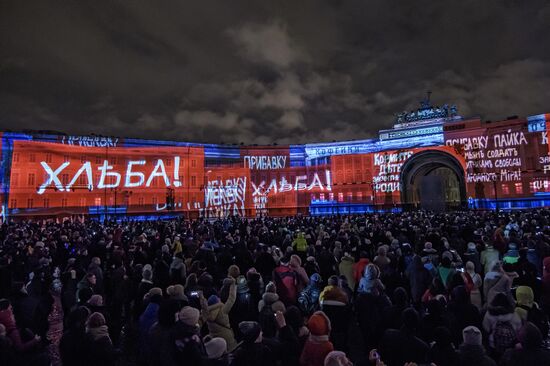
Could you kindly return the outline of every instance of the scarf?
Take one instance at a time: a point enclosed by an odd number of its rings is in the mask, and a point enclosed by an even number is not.
[[[111,344],[111,340],[109,336],[108,329],[107,325],[103,325],[95,328],[86,328],[86,333],[89,334],[93,341],[96,341],[104,337],[108,337],[107,338]]]
[[[314,335],[310,334],[309,336],[309,340],[312,342],[317,343],[328,342],[329,340],[329,336],[327,335]]]

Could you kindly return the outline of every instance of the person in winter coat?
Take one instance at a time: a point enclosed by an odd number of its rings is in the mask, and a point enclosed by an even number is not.
[[[497,329],[500,327],[504,329],[509,328],[508,333],[517,333],[522,324],[520,317],[514,312],[514,307],[513,303],[505,293],[497,293],[494,297],[488,308],[483,320],[483,327],[488,336],[488,344],[491,349],[499,352],[503,351],[499,345],[506,341],[502,339],[502,336]],[[509,347],[513,340],[510,340],[508,345]],[[495,334],[498,338],[495,342]],[[514,341],[511,347],[516,343]]]
[[[492,244],[487,244],[486,249],[481,252],[480,257],[480,263],[483,267],[483,273],[486,274],[492,271],[493,266],[495,262],[499,261],[500,257],[500,254],[498,250],[494,248]]]
[[[329,340],[331,329],[331,323],[327,316],[321,311],[317,311],[308,319],[307,326],[310,332],[310,335],[304,346],[300,359],[300,366],[323,366],[325,358],[330,352],[334,350],[332,343]]]
[[[292,243],[293,248],[298,254],[301,258],[305,259],[305,254],[307,250],[307,241],[304,236],[304,232],[299,232],[296,238]]]
[[[301,258],[297,255],[291,255],[289,265],[292,270],[296,273],[297,277],[297,290],[298,292],[307,286],[309,282],[309,278],[306,271],[302,266],[302,262]]]
[[[26,352],[35,349],[39,346],[40,341],[40,337],[36,336],[32,339],[27,341],[23,341],[19,330],[17,326],[16,322],[10,302],[6,299],[0,299],[0,324],[4,325],[6,333],[6,335],[11,341],[16,351],[21,352]]]
[[[183,258],[183,254],[180,249],[180,253],[175,253],[169,268],[170,280],[170,284],[183,284],[186,278],[186,267]],[[180,246],[181,248],[181,243]]]
[[[377,266],[371,263],[366,266],[364,272],[363,276],[359,282],[358,293],[372,293],[374,294],[385,291],[385,287],[379,278],[380,276],[380,272]]]
[[[521,348],[510,349],[505,352],[501,360],[501,364],[504,366],[513,366],[517,365],[526,366],[550,365],[550,350],[543,348],[542,336],[538,328],[532,322],[526,322],[519,331],[518,337],[521,344]]]
[[[482,296],[481,291],[483,283],[481,276],[476,272],[474,262],[468,261],[465,266],[465,273],[470,277],[472,285],[470,291],[470,302],[480,310],[482,309]]]
[[[353,267],[353,274],[355,287],[356,285],[357,287],[364,274],[365,267],[370,263],[369,259],[367,258],[368,254],[365,252],[361,252],[359,261],[354,264]]]
[[[373,264],[377,265],[381,273],[384,273],[387,267],[390,265],[391,261],[387,254],[389,248],[385,245],[383,245],[378,248],[377,252],[377,256],[373,259]]]
[[[196,309],[187,305],[179,311],[177,315],[177,321],[173,328],[169,344],[170,346],[167,352],[161,353],[159,363],[164,366],[191,365],[204,366],[204,347],[200,335],[200,312]],[[201,302],[204,302],[204,298],[201,298]]]
[[[222,303],[217,295],[211,295],[208,299],[207,307],[203,302],[203,311],[207,320],[207,322],[209,333],[212,337],[223,337],[226,341],[229,352],[233,351],[237,345],[233,331],[230,325],[229,314],[236,300],[236,287],[234,279],[230,278],[231,283],[229,292],[229,296],[226,302]]]
[[[402,325],[401,315],[403,311],[410,306],[410,302],[409,297],[406,290],[402,287],[397,287],[393,292],[392,300],[392,304],[384,309],[383,308],[384,326],[385,329],[400,329]]]
[[[550,257],[546,257],[543,261],[543,274],[541,284],[541,294],[540,303],[542,308],[550,318]]]
[[[434,332],[434,341],[429,350],[428,357],[429,361],[434,364],[440,366],[458,366],[458,354],[453,345],[451,334],[449,330],[445,327],[437,327]]]
[[[471,242],[470,241],[467,245],[467,250],[464,254],[464,261],[466,264],[469,260],[474,266],[474,271],[479,274],[482,270],[482,266],[480,260],[480,254],[477,250],[477,247],[475,243]]]
[[[234,304],[229,314],[230,321],[232,329],[237,329],[239,323],[243,321],[257,319],[252,317],[255,312],[256,304],[253,305],[250,292],[246,278],[242,274],[236,278],[236,299]]]
[[[142,356],[144,360],[149,359],[150,355],[150,350],[149,346],[151,342],[149,332],[152,327],[158,320],[158,314],[160,303],[162,300],[162,290],[158,288],[154,288],[150,290],[154,293],[151,297],[150,295],[148,300],[149,302],[145,310],[141,315],[139,319],[139,335],[140,351]]]
[[[116,364],[120,354],[118,350],[113,345],[108,332],[108,328],[105,319],[101,313],[93,313],[87,318],[85,330],[87,339],[86,344],[86,350],[83,358],[89,366],[98,365],[103,365],[107,366]]]
[[[280,264],[273,272],[272,278],[276,286],[277,292],[282,302],[287,306],[296,304],[298,292],[298,275],[292,268],[290,265],[290,257],[287,255],[280,259]]]
[[[412,262],[406,270],[406,274],[409,280],[411,291],[411,297],[414,304],[420,304],[423,295],[426,290],[429,286],[432,280],[432,277],[430,273],[424,266],[422,262],[422,258],[418,255],[414,255]]]
[[[207,356],[207,360],[204,363],[205,366],[229,366],[229,360],[227,352],[227,345],[225,339],[218,337],[213,338],[207,335],[203,340],[205,351]]]
[[[379,352],[383,361],[389,366],[401,366],[408,362],[425,363],[428,357],[429,347],[426,343],[415,335],[419,326],[419,315],[412,307],[404,310],[402,316],[403,322],[403,326],[400,330],[390,329],[385,331],[380,343]]]
[[[88,309],[82,306],[76,309],[68,315],[67,320],[59,346],[59,350],[62,363],[65,366],[78,366],[82,364],[82,355],[84,354],[86,341],[85,324],[87,319],[90,314]]]
[[[267,346],[263,342],[262,330],[258,322],[246,321],[239,324],[239,330],[242,339],[242,343],[235,351],[233,355],[234,358],[232,366],[275,366],[276,362],[272,350]]]
[[[319,299],[321,291],[321,278],[319,274],[315,273],[310,277],[309,285],[305,289],[301,291],[298,297],[298,306],[304,315],[309,315],[319,309]]]
[[[332,276],[327,280],[327,285],[319,295],[319,301],[322,305],[324,303],[342,305],[348,305],[349,299],[346,293],[338,285],[339,281],[337,276]]]
[[[353,272],[353,268],[355,263],[353,256],[348,252],[346,251],[343,256],[339,264],[339,271],[340,275],[344,275],[346,277],[348,284],[349,285],[351,289],[355,289],[355,280]]]
[[[447,314],[450,321],[450,329],[453,337],[452,339],[455,344],[460,344],[462,337],[462,330],[468,326],[472,326],[481,327],[482,319],[479,310],[471,302],[467,291],[464,286],[457,286],[452,290],[449,303],[447,307]]]
[[[4,366],[16,366],[16,355],[15,350],[11,341],[6,335],[6,329],[4,325],[0,323],[0,364]]]
[[[504,271],[502,267],[502,263],[497,261],[493,265],[490,272],[486,273],[483,283],[483,290],[485,299],[487,304],[491,304],[494,297],[499,293],[503,293],[507,294],[511,302],[514,302],[511,294],[512,278]]]
[[[273,311],[273,313],[279,310],[285,313],[286,309],[283,302],[279,300],[279,298],[275,284],[271,282],[266,285],[265,291],[261,299],[258,304],[258,310],[261,314],[263,308],[266,306],[270,306]]]
[[[331,351],[326,357],[324,362],[324,366],[353,366],[353,362],[349,360],[344,352],[338,351]]]
[[[549,329],[548,318],[546,314],[542,311],[534,300],[534,294],[532,289],[527,286],[519,286],[516,290],[516,299],[517,299],[515,311],[523,322],[530,321],[536,326],[537,326],[544,340],[548,337]]]
[[[170,299],[165,299],[160,304],[158,314],[158,320],[151,328],[149,332],[150,342],[150,358],[148,361],[148,365],[170,366],[175,364],[176,350],[174,335],[174,331],[176,326],[176,322],[179,318],[180,312],[185,306],[182,308],[179,301]],[[198,310],[190,307],[186,307],[189,309],[199,314]],[[192,326],[197,324],[193,323]]]
[[[460,346],[458,352],[458,366],[496,366],[496,362],[486,354],[485,350],[482,344],[482,333],[476,326],[469,326],[462,331],[463,337],[463,342]]]

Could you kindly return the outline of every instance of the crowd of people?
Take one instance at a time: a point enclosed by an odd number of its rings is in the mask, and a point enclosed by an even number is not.
[[[423,365],[550,365],[550,352],[546,349],[550,308],[550,210],[527,211],[430,213],[421,211],[347,216],[270,218],[178,219],[152,221],[72,221],[39,220],[4,223],[0,229],[0,365],[21,365],[252,366]],[[58,314],[62,337],[51,336],[53,313]]]

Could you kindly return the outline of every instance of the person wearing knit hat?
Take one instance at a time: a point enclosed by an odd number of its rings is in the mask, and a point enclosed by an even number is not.
[[[459,346],[458,353],[458,365],[467,365],[496,366],[495,361],[487,355],[482,344],[482,333],[476,326],[469,326],[463,329],[463,343]]]
[[[286,312],[286,307],[279,297],[276,286],[273,282],[269,282],[266,286],[265,291],[261,299],[258,303],[259,320],[263,327],[265,323],[273,324],[273,318],[272,314],[278,311]],[[264,307],[268,307],[263,311],[267,314],[262,315],[262,311]]]
[[[272,350],[266,346],[263,342],[262,330],[258,322],[250,321],[245,321],[238,324],[239,332],[242,336],[243,340],[240,345],[233,354],[234,357],[232,365],[249,365],[253,366],[258,365],[270,365],[274,363]]]
[[[87,339],[85,350],[86,350],[81,356],[83,360],[92,365],[116,365],[119,352],[114,347],[110,338],[108,328],[104,316],[100,313],[91,313],[86,322],[85,331]]]
[[[339,281],[338,276],[332,275],[334,276],[330,276],[327,282],[327,285],[319,295],[319,302],[323,305],[347,305],[349,301],[347,294],[339,286]]]
[[[229,289],[228,299],[224,302],[221,302],[218,296],[215,295],[209,296],[207,304],[202,304],[207,322],[209,333],[212,337],[223,337],[227,343],[227,347],[229,352],[233,351],[237,345],[231,324],[229,318],[229,314],[236,300],[236,287],[235,280],[231,277],[230,279],[231,283]]]
[[[157,287],[152,287],[145,296],[145,299],[150,299],[155,296],[160,297],[162,298],[163,292],[162,294],[162,289]]]
[[[468,345],[478,345],[478,346],[482,345],[482,336],[481,332],[477,327],[473,326],[469,326],[465,328],[464,328],[462,332],[463,336],[463,344]]]
[[[199,310],[193,307],[189,306],[186,306],[181,309],[177,315],[177,319],[184,324],[188,326],[193,327],[198,326],[199,322],[200,314]]]
[[[204,345],[206,353],[209,360],[217,360],[225,356],[227,349],[227,344],[224,338],[218,337],[214,337],[206,336],[203,340]]]
[[[338,351],[331,351],[326,357],[324,361],[324,366],[353,366],[353,362],[349,360],[344,352]]]
[[[167,288],[166,293],[170,299],[180,301],[188,302],[188,299],[184,292],[184,286],[180,284],[175,284],[177,285],[172,285]]]
[[[240,275],[240,270],[238,266],[236,265],[230,265],[228,269],[228,277],[231,277],[235,279],[236,280]]]
[[[333,344],[329,340],[331,325],[330,321],[323,311],[317,311],[308,319],[307,326],[310,332],[309,337],[305,344],[300,357],[300,364],[303,366],[323,366],[325,358],[330,352],[334,350]]]
[[[259,323],[254,321],[243,321],[238,324],[239,331],[242,337],[243,342],[248,343],[258,343],[262,341],[262,330]]]

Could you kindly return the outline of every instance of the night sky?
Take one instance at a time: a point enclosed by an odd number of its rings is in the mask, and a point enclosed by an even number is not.
[[[380,129],[392,127],[395,113],[416,108],[427,90],[431,90],[434,104],[456,104],[461,115],[495,120],[512,115],[524,116],[550,112],[550,1],[525,1],[345,0],[159,1],[94,1],[0,0],[0,130],[34,129],[62,131],[71,134],[92,134],[220,143],[280,144],[370,138]]]

